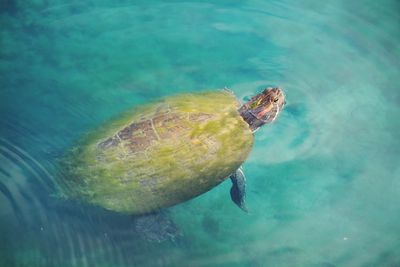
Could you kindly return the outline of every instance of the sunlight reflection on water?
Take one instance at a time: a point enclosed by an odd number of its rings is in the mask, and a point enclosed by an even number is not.
[[[366,2],[276,1],[250,1],[234,4],[222,1],[218,4],[193,1],[149,4],[143,1],[130,4],[123,1],[49,3],[37,2],[1,5],[0,56],[0,244],[0,266],[396,266],[400,264],[398,253],[400,173],[398,165],[400,152],[399,136],[400,94],[399,5],[396,1]],[[171,216],[184,234],[182,240],[157,244],[145,242],[134,230],[131,217],[57,198],[57,159],[86,132],[129,108],[167,95],[228,86],[241,100],[268,86],[285,87],[288,105],[276,122],[257,132],[254,150],[244,166],[247,177],[249,215],[244,214],[230,202],[228,183],[224,183],[206,194],[170,209]]]

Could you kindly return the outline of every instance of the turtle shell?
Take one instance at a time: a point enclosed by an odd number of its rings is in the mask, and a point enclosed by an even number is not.
[[[69,152],[63,161],[66,173],[63,178],[67,187],[66,195],[115,211],[133,214],[142,214],[183,202],[204,193],[223,181],[242,164],[250,152],[253,144],[253,135],[248,125],[238,113],[238,102],[233,94],[223,91],[180,95],[167,98],[158,102],[139,107],[126,113],[119,118],[112,120],[88,135],[73,149]]]

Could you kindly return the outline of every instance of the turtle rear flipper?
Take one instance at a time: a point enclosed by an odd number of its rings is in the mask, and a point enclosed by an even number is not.
[[[151,213],[134,217],[135,229],[140,236],[149,241],[161,243],[161,242],[169,240],[174,242],[177,237],[182,236],[181,232],[173,221],[169,217],[165,212],[161,211],[159,212]]]
[[[245,191],[246,187],[246,179],[241,167],[240,168],[236,170],[233,174],[231,174],[230,178],[232,182],[232,186],[230,190],[230,193],[232,201],[240,208],[244,211],[248,212],[245,201],[246,193]]]

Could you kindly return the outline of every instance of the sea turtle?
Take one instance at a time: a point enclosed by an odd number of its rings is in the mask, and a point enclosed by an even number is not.
[[[232,181],[231,198],[240,208],[246,211],[245,198],[245,177],[240,167],[251,151],[253,143],[253,133],[261,126],[275,120],[285,104],[285,96],[280,88],[267,88],[241,106],[234,94],[228,90],[222,90],[172,96],[157,102],[138,107],[107,123],[83,138],[74,149],[69,152],[63,161],[65,172],[64,179],[67,196],[114,211],[136,215],[150,213],[188,200],[208,191],[229,177]]]

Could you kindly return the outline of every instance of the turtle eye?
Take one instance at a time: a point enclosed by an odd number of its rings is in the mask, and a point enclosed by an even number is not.
[[[273,101],[276,103],[277,101],[278,103],[279,98],[276,97]]]

